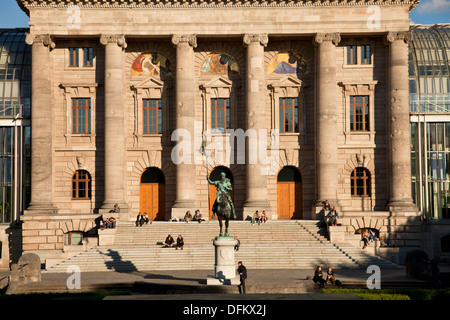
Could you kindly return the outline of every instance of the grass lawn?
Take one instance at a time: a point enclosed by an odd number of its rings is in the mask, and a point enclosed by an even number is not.
[[[429,300],[446,301],[450,301],[450,288],[440,289],[372,289],[374,290],[366,289],[329,288],[324,288],[326,289],[322,289],[322,293],[327,294],[340,293],[344,293],[353,294],[359,297],[364,300],[411,300],[418,301]]]

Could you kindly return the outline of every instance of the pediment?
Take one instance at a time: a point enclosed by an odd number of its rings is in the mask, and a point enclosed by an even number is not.
[[[279,87],[300,87],[304,86],[303,82],[300,80],[290,76],[286,76],[270,84],[269,83],[269,87],[274,87],[272,88]]]
[[[200,87],[203,88],[216,88],[231,87],[233,86],[233,82],[231,80],[221,77],[216,77],[206,83],[201,85]]]
[[[150,76],[145,79],[140,81],[130,87],[134,90],[136,89],[155,88],[160,88],[164,86],[164,82],[152,76]]]

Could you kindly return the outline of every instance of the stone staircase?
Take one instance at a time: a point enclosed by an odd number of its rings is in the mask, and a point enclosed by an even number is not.
[[[100,246],[79,254],[49,269],[48,272],[66,272],[68,266],[77,265],[83,272],[106,271],[118,271],[122,272],[160,270],[212,270],[214,266],[214,247],[211,240],[219,233],[218,221],[206,221],[201,223],[193,222],[155,222],[138,228],[131,222],[123,222],[118,225],[113,246]],[[240,249],[235,254],[235,262],[242,260],[248,269],[307,269],[312,270],[319,265],[323,267],[331,266],[336,269],[363,268],[374,264],[383,269],[395,269],[399,266],[375,256],[365,253],[362,249],[343,244],[336,245],[329,242],[322,234],[323,230],[318,228],[316,220],[293,220],[289,221],[270,221],[265,224],[253,225],[247,221],[230,221],[229,229],[232,236],[237,236],[240,241]],[[180,233],[183,237],[185,242],[184,250],[176,250],[172,248],[162,248],[162,244],[169,233],[175,239]]]

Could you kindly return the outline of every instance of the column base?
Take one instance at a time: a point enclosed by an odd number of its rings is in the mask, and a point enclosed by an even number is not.
[[[187,211],[190,211],[192,216],[194,215],[195,211],[195,210],[199,209],[199,206],[196,200],[176,200],[173,206],[172,206],[170,219],[176,217],[179,219],[183,219]]]
[[[406,200],[393,200],[387,202],[386,207],[387,210],[393,212],[404,212],[419,211],[418,207],[412,201]]]
[[[41,202],[43,203],[37,202],[31,202],[25,211],[25,214],[33,214],[37,215],[42,214],[48,215],[49,214],[56,214],[58,210],[58,208],[51,202]]]
[[[99,209],[99,213],[108,217],[112,217],[126,221],[128,220],[128,207],[126,203],[122,201],[116,201],[106,200],[108,201],[104,201],[102,205]],[[119,213],[113,213],[115,204],[118,204],[120,211]]]
[[[261,214],[263,210],[267,212],[266,213],[269,218],[270,219],[274,219],[278,217],[273,217],[273,214],[272,209],[268,201],[266,200],[249,200],[244,203],[243,210],[243,215],[242,219],[245,220],[250,216],[250,220],[257,209]]]

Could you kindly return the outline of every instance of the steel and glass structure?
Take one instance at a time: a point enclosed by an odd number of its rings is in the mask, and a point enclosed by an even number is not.
[[[11,223],[18,220],[20,214],[27,206],[30,196],[30,159],[31,153],[30,136],[31,70],[31,47],[25,44],[25,34],[29,29],[0,29],[0,224]]]
[[[409,44],[409,71],[411,128],[412,142],[412,186],[415,203],[421,209],[424,219],[450,219],[450,69],[450,24],[429,26],[415,25],[411,26],[412,40]]]

